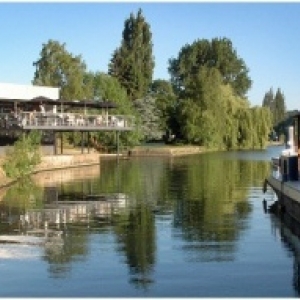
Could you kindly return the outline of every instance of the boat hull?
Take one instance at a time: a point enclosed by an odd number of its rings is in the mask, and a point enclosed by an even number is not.
[[[285,181],[281,179],[283,178],[271,176],[265,180],[265,184],[264,191],[269,185],[276,194],[278,199],[277,208],[277,212],[281,214],[285,214],[286,213],[296,220],[300,222],[300,181]]]

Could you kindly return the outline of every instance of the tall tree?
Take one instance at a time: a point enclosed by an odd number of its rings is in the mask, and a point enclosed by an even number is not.
[[[273,118],[273,122],[275,126],[279,124],[285,118],[286,114],[286,110],[285,99],[283,94],[279,88],[277,90],[275,96],[274,95],[272,87],[265,95],[263,101],[262,106],[264,107],[268,107],[270,110],[272,114]]]
[[[33,63],[36,69],[34,75],[33,84],[37,85],[52,86],[60,87],[61,89],[60,94],[61,98],[68,100],[76,99],[80,100],[85,97],[84,79],[84,75],[86,71],[86,65],[82,60],[81,56],[74,56],[66,50],[66,44],[60,44],[58,41],[50,40],[45,44],[43,44],[39,59]]]
[[[140,8],[136,16],[132,15],[124,22],[123,38],[120,47],[115,50],[109,65],[109,74],[117,78],[121,84],[125,88],[130,99],[133,100],[144,97],[148,91],[152,80],[154,65],[154,58],[152,54],[152,35],[149,24],[146,22],[141,10]]]
[[[274,119],[274,124],[276,125],[282,121],[283,121],[286,115],[286,109],[284,96],[280,89],[277,89],[274,100],[274,109],[273,113]]]
[[[220,72],[224,84],[229,84],[232,86],[234,94],[241,97],[244,97],[251,86],[251,81],[248,75],[248,69],[244,61],[239,57],[230,40],[226,38],[218,39],[216,38],[211,41],[204,39],[195,41],[192,45],[186,44],[181,50],[177,58],[173,58],[169,60],[169,66],[168,70],[171,75],[171,80],[177,92],[184,92],[186,86],[193,77],[197,73],[201,67],[216,68]]]
[[[263,107],[269,107],[271,111],[272,111],[274,100],[274,95],[272,87],[267,93],[266,91],[262,104]]]

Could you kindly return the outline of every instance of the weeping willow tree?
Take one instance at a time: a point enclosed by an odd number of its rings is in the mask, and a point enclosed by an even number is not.
[[[179,134],[182,140],[187,143],[201,145],[215,149],[252,149],[265,147],[272,124],[269,111],[260,107],[251,108],[245,94],[252,84],[248,74],[248,70],[243,60],[237,56],[230,40],[225,39],[201,40],[197,41],[190,45],[184,46],[176,59],[171,59],[169,69],[171,80],[178,98],[178,107],[176,114],[180,130]]]
[[[22,134],[18,141],[15,142],[14,146],[6,151],[4,161],[2,167],[7,177],[14,179],[24,179],[30,174],[31,174],[35,167],[41,162],[40,145],[41,140],[41,136],[40,132],[36,131],[31,131],[28,135]]]
[[[201,74],[187,85],[186,92],[187,98],[181,100],[179,108],[177,112],[183,138],[187,143],[206,146],[207,148],[220,149],[250,149],[265,148],[268,140],[268,135],[271,129],[272,123],[271,115],[268,109],[260,107],[251,107],[246,99],[240,97],[234,94],[232,87],[230,85],[222,83],[221,78],[217,70],[204,67],[200,72]]]

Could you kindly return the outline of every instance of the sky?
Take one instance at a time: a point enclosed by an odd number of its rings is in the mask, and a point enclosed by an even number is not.
[[[243,59],[249,71],[249,76],[252,81],[252,86],[247,95],[251,106],[261,105],[265,94],[272,88],[274,95],[279,88],[284,96],[287,110],[299,110],[300,90],[300,3],[294,2],[147,2],[61,2],[0,2],[0,83],[31,84],[35,70],[33,63],[39,59],[43,45],[51,39],[65,44],[66,50],[73,55],[80,55],[87,66],[87,71],[94,71],[107,72],[109,62],[115,49],[120,46],[125,22],[132,13],[136,15],[140,7],[146,22],[150,25],[155,63],[153,79],[171,79],[168,70],[168,62],[170,58],[177,58],[182,47],[201,39],[226,38],[230,40],[239,58]]]

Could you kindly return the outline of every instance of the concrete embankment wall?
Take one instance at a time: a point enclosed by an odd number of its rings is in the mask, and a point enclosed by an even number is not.
[[[52,169],[48,171],[44,171],[33,174],[32,177],[35,183],[39,186],[48,187],[52,187],[57,184],[60,184],[64,182],[70,182],[75,180],[88,179],[92,178],[99,177],[101,171],[100,164],[95,164],[91,165],[87,165],[78,167],[67,168],[61,169]]]
[[[202,153],[204,151],[204,147],[196,146],[177,146],[153,147],[149,147],[143,146],[141,147],[137,147],[132,150],[127,154],[130,156],[178,156],[185,155]]]
[[[39,172],[40,171],[48,170],[53,169],[66,168],[82,166],[88,165],[99,164],[100,162],[100,155],[98,154],[78,154],[76,155],[58,155],[44,156],[40,159],[42,160],[40,164],[36,167],[35,171]]]
[[[41,158],[41,162],[35,169],[34,173],[44,172],[45,171],[59,169],[79,167],[87,166],[92,165],[96,165],[100,163],[100,154],[94,153],[90,154],[86,154],[66,155],[54,155],[44,156]],[[7,185],[13,182],[13,180],[7,178],[2,168],[0,168],[0,187]]]

